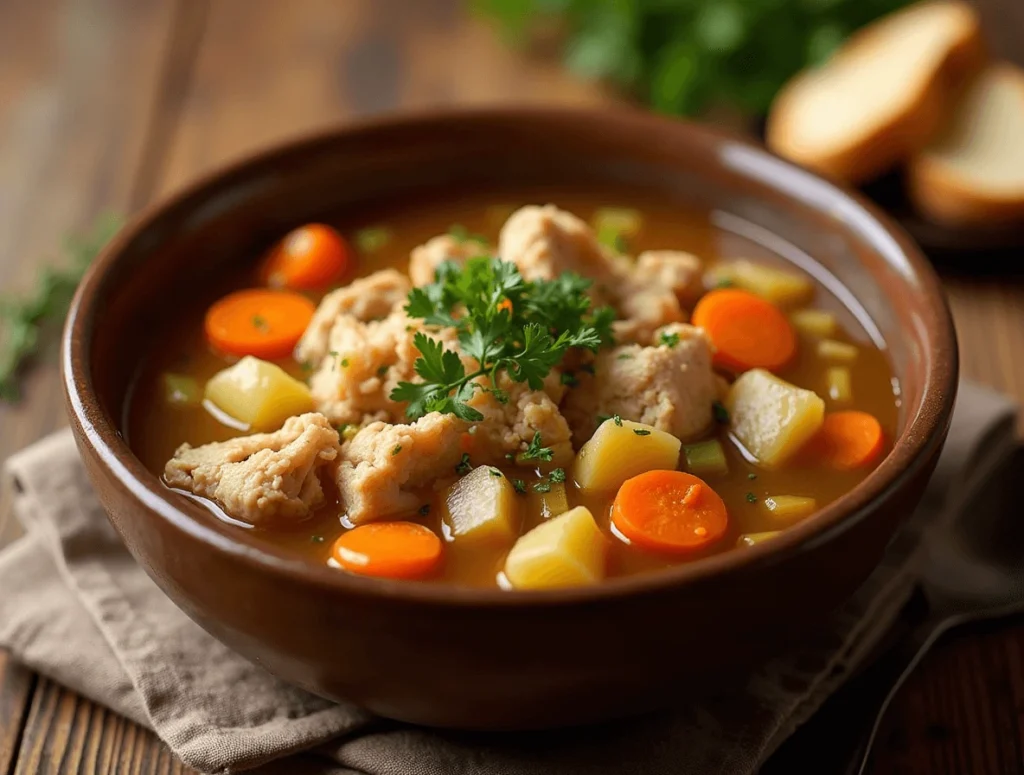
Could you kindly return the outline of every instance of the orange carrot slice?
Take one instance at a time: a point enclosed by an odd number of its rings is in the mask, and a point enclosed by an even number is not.
[[[851,410],[826,414],[822,426],[808,444],[804,453],[805,459],[840,470],[848,470],[871,465],[880,457],[884,447],[884,433],[878,420],[868,413]]]
[[[440,538],[426,526],[410,522],[397,521],[374,523],[357,527],[341,535],[332,546],[332,557],[344,568],[352,572],[369,576],[399,579],[415,579],[428,575],[437,568],[441,560],[442,546]]]
[[[721,539],[728,527],[728,514],[724,503],[717,493],[701,479],[688,473],[671,470],[656,470],[641,474],[628,480],[620,487],[612,507],[611,520],[618,531],[634,545],[653,550],[670,553],[687,553],[701,549]]]
[[[216,349],[227,354],[240,356],[251,355],[268,360],[289,356],[311,320],[316,306],[306,297],[291,292],[260,289],[236,291],[221,299],[208,309],[205,320],[205,330],[208,341]]]
[[[780,369],[792,359],[796,351],[797,340],[793,327],[783,313],[773,304],[749,292],[737,289],[720,289],[710,291],[699,300],[693,311],[691,323],[704,329],[715,349],[714,362],[716,366],[735,371],[745,371],[753,368]]]
[[[331,227],[321,224],[308,224],[292,231],[269,251],[259,272],[263,282],[272,287],[284,287],[296,289],[312,289],[324,287],[338,280],[346,274],[352,262],[350,249],[344,239]]]

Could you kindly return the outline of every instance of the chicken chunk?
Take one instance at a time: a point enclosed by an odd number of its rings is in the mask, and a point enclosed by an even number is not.
[[[417,381],[413,366],[420,354],[414,343],[415,334],[423,329],[423,321],[409,318],[402,310],[380,321],[361,322],[350,316],[340,316],[330,332],[327,355],[310,379],[311,393],[317,409],[335,423],[361,425],[377,420],[397,422],[404,418],[405,405],[392,402],[388,396],[400,381]],[[428,333],[432,338],[440,341],[449,349],[457,349],[457,335],[452,328]]]
[[[452,474],[461,457],[460,436],[466,429],[466,423],[451,415],[431,413],[410,425],[391,425],[381,422],[375,422],[363,428],[345,445],[337,472],[337,481],[342,503],[350,523],[360,524],[387,517],[414,512],[421,504],[415,491]]]
[[[409,275],[414,286],[422,286],[434,282],[436,269],[446,260],[462,265],[471,258],[491,253],[490,247],[481,241],[473,239],[460,240],[450,235],[444,234],[433,238],[411,252],[409,267]]]
[[[599,295],[608,292],[603,288],[616,274],[616,263],[614,257],[600,245],[588,224],[571,213],[559,209],[553,205],[523,207],[512,214],[501,229],[498,249],[499,255],[503,260],[515,262],[526,280],[554,279],[568,270],[595,280],[595,292]]]
[[[194,448],[187,444],[182,445],[165,467],[165,480],[168,485],[214,500],[232,517],[256,525],[285,521],[297,521],[309,516],[325,499],[320,476],[329,475],[340,453],[339,435],[324,416],[313,412],[289,418],[281,429],[273,433],[257,434],[204,445]]]
[[[636,275],[642,283],[659,288],[671,290],[683,308],[690,309],[697,301],[703,292],[702,263],[699,258],[689,253],[673,250],[655,250],[642,252],[637,258],[636,267]]]
[[[711,365],[711,348],[701,329],[684,324],[672,324],[656,332],[659,339],[664,332],[669,343],[645,347],[633,344],[616,347],[599,353],[594,364],[596,377],[585,373],[579,375],[579,385],[570,391],[562,408],[573,433],[573,441],[578,447],[593,435],[599,415],[614,416],[651,425],[685,440],[692,439],[704,431],[712,422],[712,404],[716,400],[718,387]]]
[[[639,344],[645,346],[655,343],[655,331],[670,323],[682,323],[687,318],[675,294],[670,288],[649,282],[642,278],[629,277],[618,284],[620,292],[616,305],[620,317],[611,325],[616,342]]]
[[[542,445],[553,450],[553,465],[565,465],[571,462],[573,454],[570,429],[556,402],[566,388],[547,384],[543,390],[533,390],[525,383],[515,383],[503,373],[499,378],[499,386],[508,396],[507,403],[501,403],[490,393],[478,391],[468,403],[485,416],[472,427],[471,455],[474,463],[502,463],[509,454],[515,455],[526,450],[536,433],[540,433]]]
[[[313,364],[320,363],[331,348],[329,342],[332,330],[339,320],[349,319],[360,322],[367,322],[387,317],[404,306],[411,288],[408,278],[396,270],[386,269],[353,281],[348,285],[327,294],[321,302],[295,351],[295,359]]]

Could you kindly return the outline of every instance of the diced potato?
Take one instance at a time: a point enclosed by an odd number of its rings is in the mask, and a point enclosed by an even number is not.
[[[766,532],[749,533],[741,535],[737,541],[737,547],[749,547],[773,538],[780,534],[781,531],[764,531]]]
[[[808,336],[827,337],[833,336],[837,328],[837,322],[834,315],[827,311],[812,309],[804,309],[793,312],[790,317],[791,322],[798,331]]]
[[[479,466],[453,484],[447,493],[444,520],[449,529],[452,540],[465,543],[511,543],[518,532],[518,512],[514,488],[507,478],[496,468],[488,466]]]
[[[527,489],[529,505],[531,510],[541,514],[543,519],[547,519],[563,514],[569,510],[566,487],[564,483],[558,482],[551,482],[549,492],[538,492],[531,486]]]
[[[764,370],[756,369],[742,374],[733,384],[726,402],[730,417],[732,434],[763,467],[774,468],[781,466],[821,428],[824,417],[824,401],[812,391],[794,386]]]
[[[852,401],[852,384],[850,370],[845,367],[832,367],[827,369],[826,375],[826,379],[828,394],[831,400],[837,403],[848,403]]]
[[[790,306],[808,301],[813,296],[814,286],[810,279],[794,271],[780,269],[763,265],[746,260],[738,260],[720,264],[711,270],[710,277],[712,286],[727,284],[749,291],[779,306]]]
[[[686,463],[686,471],[702,477],[709,475],[722,475],[728,473],[728,464],[723,447],[717,439],[705,441],[683,446],[683,453]]]
[[[251,356],[245,356],[236,364],[218,373],[207,382],[205,389],[205,398],[231,417],[258,431],[274,430],[280,427],[287,418],[313,410],[314,404],[308,386],[293,378],[276,365]]]
[[[830,339],[826,339],[818,343],[817,350],[818,355],[824,359],[847,363],[851,363],[855,361],[858,355],[858,349],[854,345]]]
[[[762,502],[764,509],[769,512],[773,520],[783,526],[787,526],[803,519],[817,510],[817,501],[811,497],[787,495],[767,496]]]
[[[171,373],[163,373],[162,378],[164,388],[165,402],[171,405],[183,407],[196,407],[202,403],[203,393],[196,379],[186,375]]]
[[[577,455],[575,466],[575,478],[581,489],[589,491],[614,491],[628,479],[650,470],[674,470],[677,466],[682,442],[673,435],[648,425],[620,419],[609,419],[602,423],[590,440],[585,443]]]
[[[504,573],[513,588],[526,589],[558,588],[591,584],[601,581],[604,576],[606,541],[589,510],[584,507],[577,507],[539,525],[518,539],[506,558]]]

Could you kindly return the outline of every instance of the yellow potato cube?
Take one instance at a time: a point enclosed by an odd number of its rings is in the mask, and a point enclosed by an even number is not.
[[[541,514],[542,518],[546,519],[563,514],[569,510],[566,487],[564,483],[558,482],[550,482],[550,491],[544,492],[537,492],[532,485],[527,490],[530,510],[537,513]]]
[[[520,589],[545,589],[587,585],[602,581],[605,571],[606,540],[589,510],[584,507],[577,507],[539,525],[518,539],[506,558],[504,573],[511,586]]]
[[[824,359],[847,363],[851,363],[856,360],[858,354],[858,350],[854,345],[830,339],[826,339],[818,343],[817,351],[819,356]]]
[[[744,373],[733,383],[726,401],[733,435],[760,464],[768,468],[780,467],[819,430],[824,418],[824,401],[812,391],[794,386],[764,370],[756,369]]]
[[[845,367],[830,367],[826,373],[826,378],[828,393],[831,400],[836,403],[848,403],[852,401],[852,383],[850,370]]]
[[[790,317],[791,322],[798,331],[808,336],[827,337],[834,335],[837,328],[837,322],[833,314],[826,311],[814,309],[804,309],[793,312]]]
[[[238,363],[214,375],[205,385],[205,398],[231,417],[257,431],[266,431],[278,429],[287,418],[313,410],[314,404],[308,387],[288,374],[278,366],[251,356],[244,356]]]
[[[577,456],[575,466],[575,478],[581,489],[589,491],[614,491],[628,479],[650,470],[675,470],[678,464],[681,446],[681,441],[674,436],[651,426],[617,418],[612,418],[602,423],[589,441],[584,444]]]
[[[460,542],[512,543],[518,531],[518,512],[514,488],[507,478],[496,468],[488,466],[479,466],[453,484],[448,490],[444,518],[452,540]]]
[[[771,267],[745,260],[738,260],[721,264],[711,270],[711,285],[719,285],[727,283],[755,294],[779,306],[790,306],[805,302],[813,296],[814,287],[810,279],[797,272]]]

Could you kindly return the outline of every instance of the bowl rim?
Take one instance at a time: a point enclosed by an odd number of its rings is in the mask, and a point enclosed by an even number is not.
[[[73,297],[62,336],[60,362],[68,413],[80,445],[85,445],[131,495],[171,527],[257,570],[347,595],[453,607],[474,606],[498,607],[549,606],[594,603],[698,583],[726,573],[750,572],[773,565],[832,539],[866,516],[877,502],[891,497],[905,480],[927,464],[944,441],[953,407],[958,381],[958,351],[952,318],[938,276],[905,231],[864,196],[781,158],[739,133],[628,108],[577,108],[514,106],[405,112],[331,126],[264,148],[204,173],[170,195],[154,201],[135,214],[94,260]],[[89,362],[91,335],[101,303],[99,289],[123,252],[158,216],[256,166],[281,162],[339,140],[399,129],[491,122],[573,123],[588,130],[674,133],[678,141],[725,146],[762,170],[732,170],[773,188],[782,198],[822,212],[841,209],[846,215],[844,227],[880,253],[879,238],[909,266],[912,282],[921,288],[925,302],[923,323],[938,344],[928,356],[920,409],[907,423],[878,467],[856,486],[805,521],[786,529],[778,538],[738,551],[729,551],[648,573],[608,579],[597,585],[556,590],[518,591],[371,578],[317,565],[276,547],[226,536],[201,521],[207,508],[169,489],[139,461],[117,429],[117,422],[100,407]],[[796,195],[799,187],[813,187],[815,199]]]

